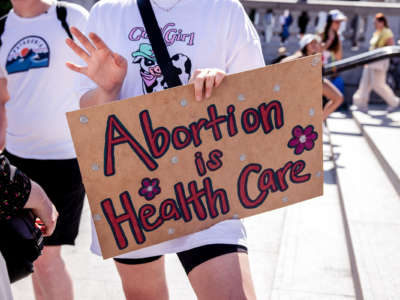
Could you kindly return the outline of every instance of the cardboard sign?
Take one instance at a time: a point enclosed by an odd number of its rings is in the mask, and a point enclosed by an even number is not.
[[[201,102],[194,100],[194,87],[190,85],[68,113],[68,119],[104,259],[202,230],[226,219],[242,218],[285,206],[321,195],[323,183],[322,140],[322,85],[320,56],[313,56],[290,62],[227,76],[220,87],[215,89],[211,98]]]

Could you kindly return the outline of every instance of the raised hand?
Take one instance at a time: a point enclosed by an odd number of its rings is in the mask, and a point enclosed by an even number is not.
[[[75,27],[71,27],[71,33],[78,39],[85,49],[82,48],[71,39],[66,40],[67,45],[80,57],[86,62],[87,66],[81,66],[68,62],[66,64],[70,69],[77,72],[85,75],[98,85],[99,88],[109,95],[117,95],[121,88],[127,72],[127,60],[120,55],[111,51],[98,35],[91,33],[89,35],[90,40]]]
[[[192,77],[188,83],[194,83],[195,93],[196,100],[199,101],[203,100],[205,96],[205,98],[209,98],[212,93],[213,87],[217,87],[220,85],[226,74],[224,71],[217,69],[210,69],[207,68],[203,69],[198,69],[194,72]]]

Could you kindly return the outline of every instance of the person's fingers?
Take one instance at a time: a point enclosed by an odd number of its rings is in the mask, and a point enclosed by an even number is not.
[[[58,217],[58,213],[53,203],[48,199],[47,195],[43,192],[42,197],[44,198],[44,202],[46,206],[46,207],[43,208],[43,213],[42,211],[38,217],[39,217],[44,226],[41,227],[42,230],[45,236],[49,236],[54,232],[57,222]]]
[[[216,76],[216,72],[212,71],[211,71],[206,75],[205,82],[205,96],[207,99],[210,98],[210,97],[212,93],[212,89],[214,85]]]
[[[89,40],[80,30],[75,27],[71,26],[70,30],[74,37],[75,36],[86,49],[91,55],[96,49]]]
[[[203,71],[199,69],[196,69],[191,77],[189,81],[189,84],[193,83],[195,78]]]
[[[44,235],[47,236],[51,236],[54,231],[57,223],[58,213],[54,205],[52,205],[51,210],[52,211],[49,219],[45,221],[41,221],[44,223]]]
[[[195,93],[195,97],[197,101],[201,101],[203,98],[204,87],[206,76],[208,71],[206,70],[204,70],[198,74],[196,78],[194,78],[194,85]]]
[[[100,37],[96,34],[92,32],[88,34],[91,40],[92,40],[94,44],[97,49],[109,49],[108,47]]]
[[[66,66],[73,71],[86,75],[87,73],[87,67],[79,66],[75,64],[68,62],[66,62]]]
[[[218,71],[216,72],[215,81],[215,87],[218,87],[222,82],[226,75],[226,73],[222,71]]]
[[[217,69],[196,69],[193,75],[188,83],[194,83],[195,92],[195,96],[197,101],[202,101],[204,94],[207,99],[211,96],[214,85],[216,87],[220,85],[226,75],[224,71]]]
[[[66,39],[66,43],[75,53],[76,54],[86,62],[88,62],[88,61],[90,57],[88,53],[75,43],[72,39],[68,38]]]

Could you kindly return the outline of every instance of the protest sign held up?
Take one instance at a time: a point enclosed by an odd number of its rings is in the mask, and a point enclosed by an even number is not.
[[[321,195],[323,183],[322,140],[322,85],[320,56],[311,56],[303,59],[228,76],[210,99],[200,102],[194,100],[193,85],[186,86],[68,113],[68,119],[100,244],[103,256],[107,258],[202,230],[223,220],[245,217],[292,204]]]

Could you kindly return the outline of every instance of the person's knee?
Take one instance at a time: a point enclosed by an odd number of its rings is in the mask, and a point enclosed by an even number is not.
[[[166,300],[168,299],[168,290],[166,282],[164,267],[164,259],[162,258],[155,261],[144,264],[136,265],[132,265],[116,262],[116,266],[122,282],[124,292],[127,300],[136,299],[140,299],[149,300],[153,299]]]
[[[135,285],[131,283],[131,284],[122,286],[127,300],[133,300],[137,299],[148,300],[156,299],[161,300],[168,300],[168,292],[167,294],[164,288],[162,288],[152,287],[152,288],[140,286],[135,286]]]
[[[254,288],[251,276],[250,268],[247,254],[243,253],[232,253],[230,254],[222,255],[205,262],[193,269],[188,275],[191,283],[197,295],[198,299],[221,299],[219,300],[232,299],[239,300],[244,299],[251,300],[256,299]]]
[[[54,272],[59,272],[60,269],[64,269],[65,265],[63,259],[62,260],[60,249],[58,249],[50,247],[45,247],[41,256],[36,260],[34,264],[35,270],[38,273],[45,275],[49,275],[53,273]]]

